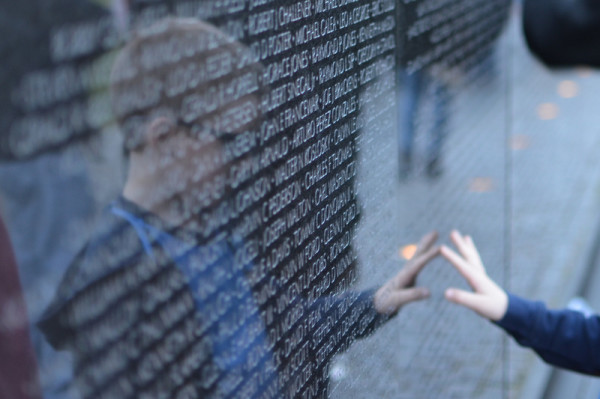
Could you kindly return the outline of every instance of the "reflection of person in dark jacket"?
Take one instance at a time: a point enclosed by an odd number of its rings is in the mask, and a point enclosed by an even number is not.
[[[355,339],[365,336],[398,311],[403,304],[428,296],[426,289],[412,287],[420,270],[438,253],[435,233],[424,237],[415,257],[393,278],[376,291],[313,296],[309,270],[320,270],[309,259],[303,268],[288,258],[279,261],[285,264],[274,269],[259,244],[265,229],[238,214],[241,189],[249,196],[261,196],[260,176],[252,176],[250,167],[244,163],[252,149],[244,132],[257,123],[259,86],[253,86],[251,76],[261,67],[251,61],[246,49],[210,25],[196,20],[168,19],[137,35],[118,56],[112,74],[112,97],[129,156],[129,172],[122,196],[108,208],[95,234],[66,273],[55,298],[39,325],[54,346],[73,352],[76,364],[75,383],[84,397],[122,398],[127,397],[203,397],[326,397],[328,360]],[[236,80],[240,83],[227,102],[208,92],[210,88]],[[323,280],[329,275],[329,269],[313,276]],[[247,152],[239,144],[249,145]]]

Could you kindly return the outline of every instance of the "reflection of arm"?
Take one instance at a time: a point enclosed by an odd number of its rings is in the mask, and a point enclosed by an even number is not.
[[[553,365],[588,374],[600,374],[600,316],[595,316],[587,318],[581,313],[570,310],[548,310],[543,303],[525,300],[509,293],[509,305],[506,314],[497,324],[514,337],[520,345],[529,347],[536,351],[545,361]]]
[[[308,317],[312,341],[316,350],[318,363],[322,364],[334,354],[347,348],[355,340],[367,336],[392,317],[377,312],[374,306],[373,298],[375,289],[361,292],[352,292],[334,296],[318,298],[308,310]]]
[[[413,301],[420,300],[428,297],[430,293],[427,289],[415,286],[417,277],[421,270],[434,258],[439,254],[439,247],[434,245],[438,234],[434,231],[424,235],[417,246],[414,255],[395,276],[391,278],[379,288],[362,292],[349,292],[341,295],[317,298],[308,308],[309,330],[313,332],[314,339],[313,346],[316,347],[321,344],[324,338],[329,335],[338,336],[330,346],[335,347],[339,344],[350,344],[354,339],[365,337],[399,311],[401,307]]]
[[[338,306],[347,308],[346,312],[342,314],[341,322],[351,326],[349,333],[354,338],[362,338],[368,336],[384,323],[389,320],[392,316],[390,316],[378,313],[374,305],[374,301],[375,289],[367,290],[368,291],[348,293],[337,298]]]

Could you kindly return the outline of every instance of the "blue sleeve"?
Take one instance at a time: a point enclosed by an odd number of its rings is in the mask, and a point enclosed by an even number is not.
[[[579,312],[570,310],[550,310],[541,302],[532,302],[509,293],[509,302],[507,311],[503,319],[495,323],[515,338],[521,346],[529,347],[548,363],[560,367],[583,373],[595,375],[600,375],[600,317],[596,315],[587,318]]]

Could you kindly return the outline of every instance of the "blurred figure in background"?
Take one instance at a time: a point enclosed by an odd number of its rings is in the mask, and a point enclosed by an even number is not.
[[[407,178],[414,167],[414,150],[415,134],[418,127],[419,113],[424,98],[430,97],[433,104],[432,123],[429,127],[429,135],[425,151],[425,172],[428,177],[436,178],[442,174],[442,145],[447,132],[448,107],[449,97],[448,87],[442,78],[429,69],[420,70],[413,73],[403,72],[404,84],[399,101],[402,105],[398,124],[399,128],[399,151],[400,155],[399,164],[399,175],[401,179]]]

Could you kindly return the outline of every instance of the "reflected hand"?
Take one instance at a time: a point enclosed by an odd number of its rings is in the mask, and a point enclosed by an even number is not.
[[[505,291],[492,280],[487,274],[478,252],[470,236],[463,236],[457,231],[453,231],[450,235],[451,240],[455,245],[462,256],[461,256],[446,246],[442,246],[441,251],[442,256],[452,264],[465,279],[472,288],[474,292],[469,292],[453,288],[447,289],[445,293],[446,299],[452,302],[466,307],[476,312],[480,315],[494,321],[498,321],[504,317],[508,306],[508,297]]]
[[[374,298],[374,306],[378,313],[383,314],[391,315],[397,312],[404,304],[429,297],[429,290],[423,287],[414,287],[418,275],[427,263],[438,255],[440,248],[434,244],[438,237],[437,232],[432,232],[425,235],[418,244],[417,249],[414,255],[397,274],[376,291]]]

